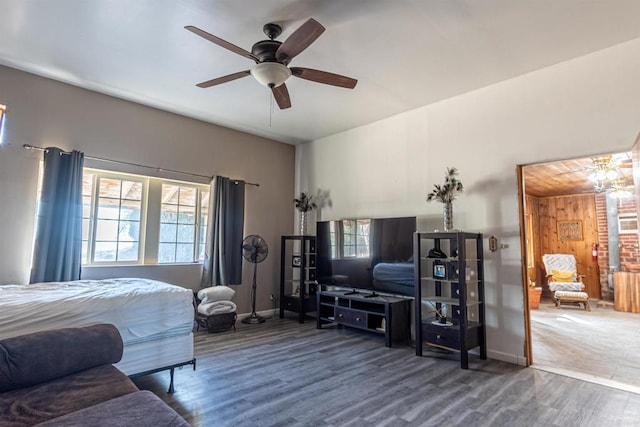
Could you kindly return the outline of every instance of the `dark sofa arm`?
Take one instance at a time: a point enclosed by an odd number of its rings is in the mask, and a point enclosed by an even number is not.
[[[115,326],[108,324],[101,324],[80,328],[69,328],[46,331],[10,338],[0,341],[0,393],[11,390],[37,384],[79,372],[100,365],[117,363],[122,358],[123,348],[122,338]]]

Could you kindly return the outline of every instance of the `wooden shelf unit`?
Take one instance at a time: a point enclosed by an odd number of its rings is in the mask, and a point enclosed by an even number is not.
[[[483,234],[460,232],[438,232],[436,233],[415,233],[414,240],[415,283],[415,319],[416,355],[422,356],[424,344],[459,352],[462,369],[468,369],[468,351],[479,346],[481,359],[486,359],[485,301],[483,259]],[[434,250],[443,252],[446,258],[435,258]],[[446,323],[441,322],[439,316],[446,314]]]

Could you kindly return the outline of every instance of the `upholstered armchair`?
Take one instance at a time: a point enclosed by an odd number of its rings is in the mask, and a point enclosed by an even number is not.
[[[546,277],[549,288],[553,293],[553,297],[556,307],[560,308],[561,303],[565,302],[578,303],[582,303],[587,311],[590,311],[589,298],[587,293],[583,292],[585,286],[583,282],[584,275],[578,274],[575,257],[570,254],[545,254],[542,258],[546,273]]]

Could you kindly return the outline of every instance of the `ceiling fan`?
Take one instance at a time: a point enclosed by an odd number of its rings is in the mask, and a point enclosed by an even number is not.
[[[605,182],[599,182],[594,185],[594,189],[596,193],[602,193],[611,194],[617,198],[624,198],[632,196],[634,187],[633,185],[628,183],[624,177],[620,177],[614,179],[607,183]]]
[[[280,109],[291,108],[290,97],[285,82],[291,75],[303,79],[334,86],[352,89],[356,86],[357,80],[352,78],[324,71],[300,67],[288,67],[289,63],[299,54],[312,44],[325,30],[321,24],[311,18],[294,31],[283,43],[274,39],[282,33],[282,27],[274,23],[264,25],[263,30],[269,39],[260,41],[254,44],[250,52],[205,31],[193,26],[184,26],[187,30],[199,36],[220,46],[255,62],[255,66],[249,70],[244,70],[197,84],[198,87],[207,88],[251,75],[261,84],[270,88]]]

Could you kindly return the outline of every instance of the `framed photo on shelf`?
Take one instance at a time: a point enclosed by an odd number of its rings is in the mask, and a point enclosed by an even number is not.
[[[301,256],[299,255],[292,255],[292,267],[298,268],[301,267],[302,261]]]

